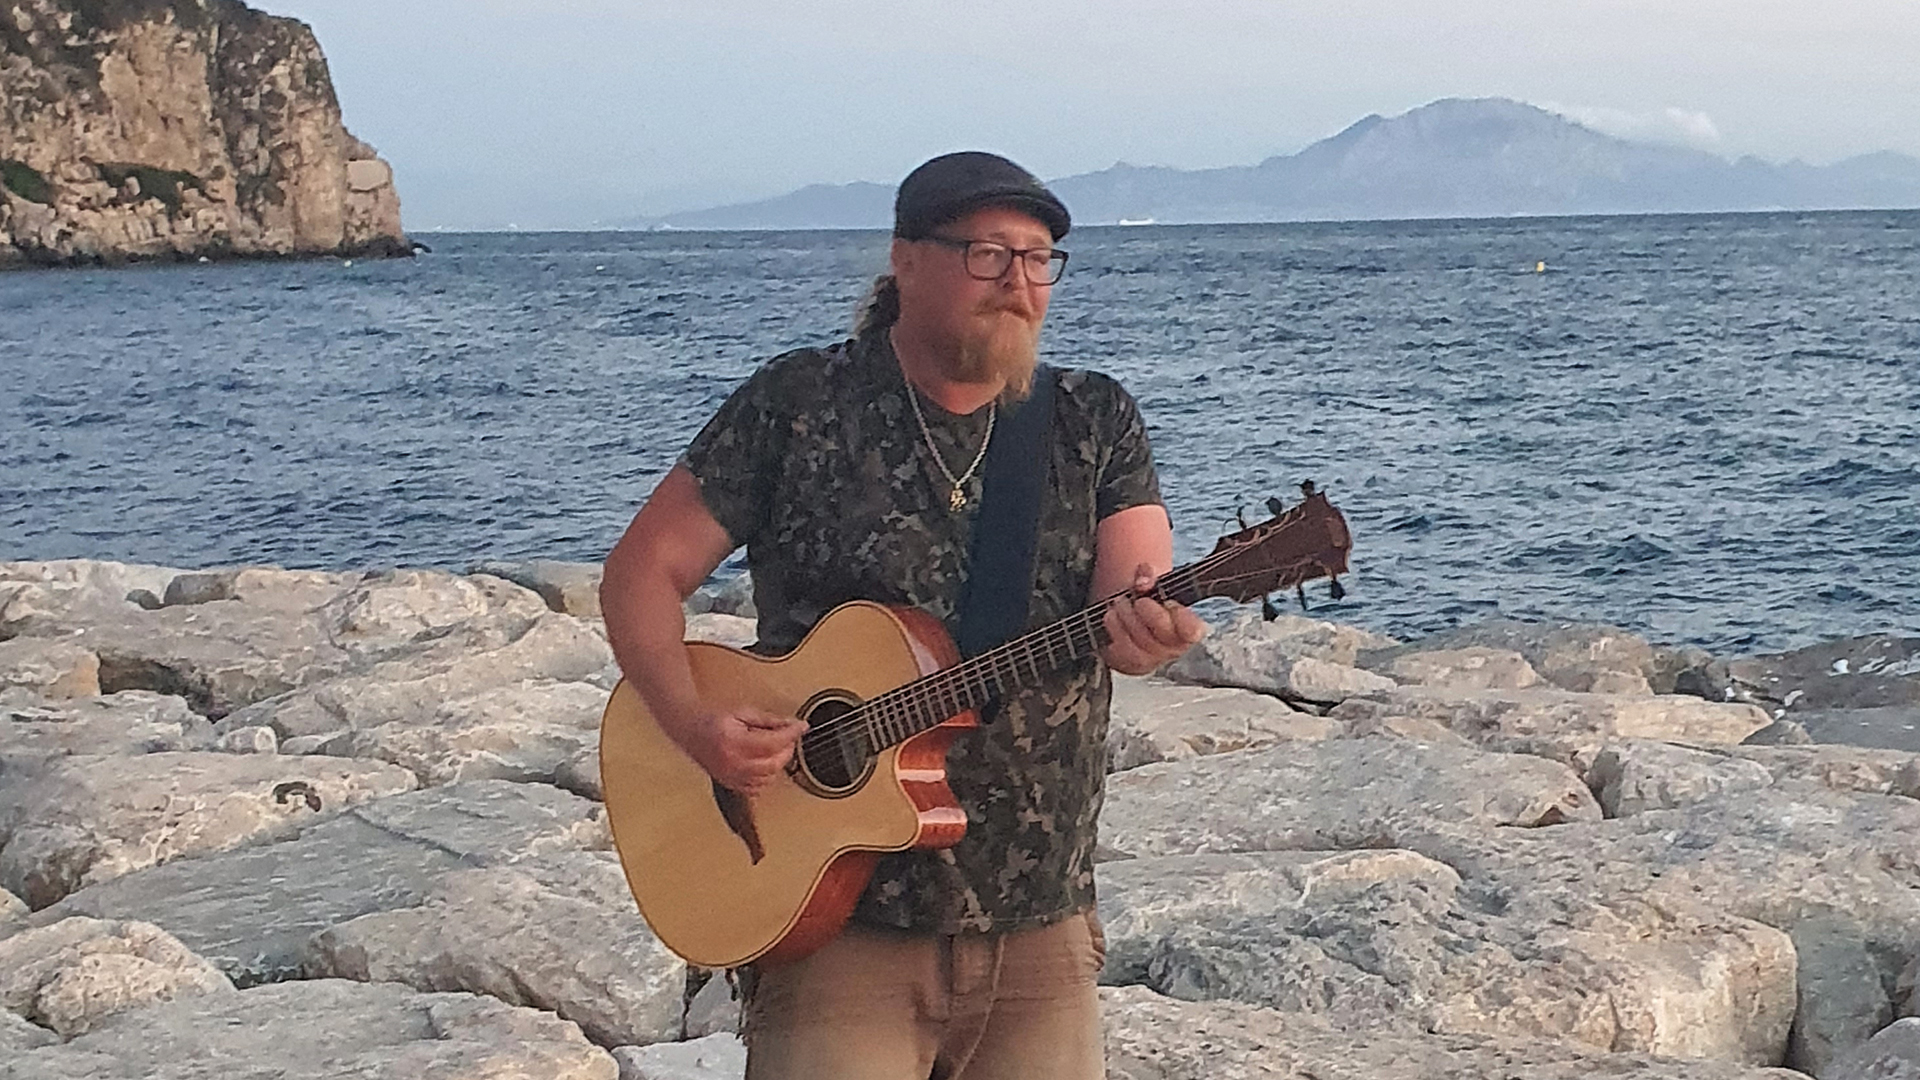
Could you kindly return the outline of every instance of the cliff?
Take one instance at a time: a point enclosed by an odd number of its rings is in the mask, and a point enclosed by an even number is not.
[[[0,265],[114,263],[137,260],[315,255],[408,255],[391,168],[371,148],[346,131],[320,46],[306,24],[257,12],[234,0],[14,0],[0,7]]]

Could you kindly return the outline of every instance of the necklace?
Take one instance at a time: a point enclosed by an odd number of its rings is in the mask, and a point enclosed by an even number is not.
[[[950,485],[949,509],[958,513],[968,500],[963,486],[970,480],[981,465],[992,436],[997,413],[997,402],[990,403],[990,408],[987,429],[980,446],[972,461],[961,475],[956,477],[948,467],[934,441],[920,404],[917,389],[908,381],[909,399],[924,440],[939,471]]]

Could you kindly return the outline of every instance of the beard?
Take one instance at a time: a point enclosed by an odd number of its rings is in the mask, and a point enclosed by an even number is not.
[[[948,377],[957,382],[975,384],[1004,381],[1002,400],[1022,400],[1030,393],[1036,363],[1040,324],[1026,311],[996,305],[982,309],[979,319],[972,323],[955,339]]]

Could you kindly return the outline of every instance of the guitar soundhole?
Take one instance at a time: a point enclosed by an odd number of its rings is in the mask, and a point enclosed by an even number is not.
[[[845,719],[860,703],[842,692],[828,691],[819,695],[799,712],[808,723],[809,731],[803,736],[795,758],[797,777],[804,786],[816,794],[828,797],[842,797],[856,792],[874,771],[876,760],[864,728]]]

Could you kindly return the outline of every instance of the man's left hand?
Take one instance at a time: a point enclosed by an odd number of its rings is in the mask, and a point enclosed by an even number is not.
[[[1171,601],[1159,601],[1148,596],[1156,580],[1150,566],[1142,563],[1136,571],[1132,592],[1113,598],[1104,616],[1104,626],[1111,640],[1101,655],[1111,669],[1130,675],[1146,675],[1163,663],[1180,655],[1204,637],[1208,629],[1205,623],[1187,608]]]

